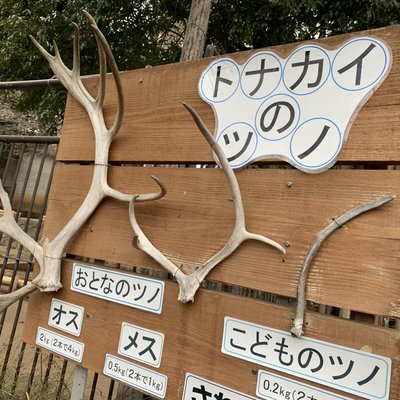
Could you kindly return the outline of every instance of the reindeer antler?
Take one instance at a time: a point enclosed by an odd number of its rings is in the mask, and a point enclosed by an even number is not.
[[[305,295],[308,272],[311,265],[311,263],[325,239],[337,229],[342,226],[347,222],[366,212],[379,207],[395,199],[396,195],[388,195],[383,197],[364,203],[353,208],[336,218],[327,226],[323,230],[319,232],[314,242],[310,247],[305,257],[300,271],[297,289],[297,302],[292,325],[291,334],[296,337],[301,337],[303,333],[304,318],[306,307],[306,300]]]
[[[246,240],[256,240],[272,246],[285,253],[285,249],[278,243],[270,239],[260,235],[248,232],[245,226],[245,215],[239,185],[235,175],[223,151],[198,114],[192,107],[187,104],[183,103],[184,107],[189,111],[201,132],[215,153],[230,185],[233,201],[235,208],[235,227],[226,245],[210,258],[198,269],[188,275],[184,273],[152,244],[146,236],[138,224],[135,214],[135,206],[136,198],[133,198],[130,204],[129,214],[131,222],[135,235],[133,242],[134,246],[148,254],[177,279],[180,290],[178,299],[183,302],[194,301],[194,296],[201,283],[212,269],[221,262],[228,257]]]
[[[91,26],[98,46],[100,66],[98,94],[94,99],[83,85],[80,73],[79,28],[74,23],[73,66],[71,71],[63,62],[56,44],[54,42],[54,56],[49,53],[31,36],[33,42],[48,62],[54,73],[68,91],[85,109],[90,119],[95,137],[95,162],[92,181],[86,197],[78,210],[52,241],[45,239],[41,246],[27,235],[15,222],[8,196],[0,182],[0,197],[5,211],[4,216],[0,218],[0,230],[9,235],[28,249],[38,262],[40,269],[38,276],[28,285],[11,293],[0,296],[0,313],[6,309],[9,305],[38,288],[42,291],[56,291],[62,287],[60,280],[61,257],[70,240],[78,231],[92,214],[104,198],[108,196],[118,200],[128,202],[134,199],[138,202],[156,200],[166,195],[166,187],[157,177],[151,177],[159,185],[159,191],[155,193],[143,194],[124,194],[110,187],[107,180],[109,149],[112,140],[119,130],[122,122],[124,110],[124,101],[122,85],[117,66],[111,50],[105,38],[88,12],[83,11]],[[106,85],[106,63],[110,66],[116,87],[118,100],[118,109],[112,126],[108,129],[104,121],[103,107]]]

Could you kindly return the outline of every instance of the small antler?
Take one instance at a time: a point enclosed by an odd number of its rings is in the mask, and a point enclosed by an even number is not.
[[[245,218],[243,205],[239,185],[235,175],[225,155],[217,142],[195,110],[187,104],[183,103],[184,107],[189,111],[201,132],[215,153],[230,185],[233,201],[235,208],[235,227],[226,245],[204,263],[200,268],[188,275],[184,274],[180,269],[158,250],[147,238],[137,222],[135,214],[135,203],[137,199],[133,198],[130,204],[130,219],[135,235],[133,242],[134,246],[145,252],[158,262],[159,264],[177,279],[180,289],[179,295],[178,299],[183,302],[193,301],[195,294],[201,283],[212,269],[221,262],[228,257],[239,247],[241,243],[247,240],[256,240],[272,246],[285,253],[285,249],[278,243],[270,239],[260,235],[248,232],[245,226]]]
[[[91,25],[98,47],[100,65],[98,94],[94,99],[83,85],[80,74],[79,27],[74,23],[73,66],[71,71],[63,62],[56,44],[54,42],[54,56],[49,53],[31,36],[33,42],[49,63],[54,73],[68,91],[85,109],[90,119],[95,138],[95,162],[92,180],[89,190],[81,206],[53,240],[44,239],[41,246],[27,235],[14,220],[10,203],[8,196],[0,182],[0,197],[5,211],[4,216],[0,218],[0,230],[12,237],[29,250],[38,262],[40,269],[39,273],[32,283],[12,293],[0,296],[0,313],[11,304],[37,288],[43,291],[55,291],[62,287],[60,280],[61,257],[66,247],[70,241],[92,214],[104,198],[108,196],[121,201],[129,202],[133,199],[138,202],[156,200],[166,195],[166,189],[163,183],[156,177],[152,177],[159,187],[159,192],[144,194],[124,194],[110,187],[108,183],[108,162],[110,143],[119,130],[122,122],[124,110],[124,99],[122,85],[118,69],[111,50],[105,38],[88,12],[83,12]],[[103,107],[106,85],[106,62],[110,66],[117,93],[118,103],[118,109],[112,126],[108,129],[104,121]]]
[[[326,238],[338,228],[342,226],[347,222],[368,211],[379,207],[395,199],[397,197],[393,195],[389,195],[360,205],[348,211],[335,219],[318,234],[316,240],[309,249],[304,260],[299,277],[297,289],[297,303],[291,330],[292,335],[299,338],[303,333],[304,316],[306,305],[305,293],[307,276],[311,263],[323,242]]]

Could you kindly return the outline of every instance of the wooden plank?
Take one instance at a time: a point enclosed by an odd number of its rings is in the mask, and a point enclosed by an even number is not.
[[[168,376],[167,399],[181,399],[185,374],[189,372],[231,388],[255,396],[256,378],[255,373],[261,366],[222,354],[220,350],[222,341],[224,316],[228,316],[272,328],[288,331],[291,323],[292,310],[284,307],[222,293],[200,290],[194,304],[182,304],[176,301],[177,293],[177,285],[166,281],[166,289],[162,314],[157,315],[84,295],[69,290],[72,262],[64,262],[62,278],[66,287],[57,294],[45,293],[36,293],[31,296],[28,313],[29,317],[25,323],[24,338],[30,345],[35,345],[35,337],[38,325],[46,328],[50,304],[53,297],[82,306],[85,310],[85,317],[80,338],[70,337],[85,343],[85,352],[81,366],[102,373],[106,353],[117,355],[117,349],[122,321],[148,329],[164,333],[165,337],[161,366],[157,371]],[[400,359],[398,348],[400,341],[400,331],[368,325],[314,313],[307,313],[306,337],[314,338],[356,349],[368,349],[374,354],[390,357],[392,361],[392,375],[390,399],[400,399],[399,383],[400,379]]]
[[[121,74],[126,100],[125,118],[121,130],[111,145],[110,161],[151,162],[209,162],[213,160],[210,150],[188,113],[182,106],[183,100],[197,109],[212,132],[214,128],[214,117],[211,108],[199,98],[197,87],[199,78],[211,59],[205,59],[200,61],[183,63],[125,72]],[[400,148],[400,25],[390,27],[338,36],[318,41],[311,41],[332,50],[350,38],[368,35],[384,40],[393,51],[393,64],[391,72],[381,86],[359,113],[353,125],[347,142],[339,158],[341,162],[381,162],[399,163]],[[58,161],[93,160],[94,146],[91,128],[86,114],[74,100],[69,97],[58,155]],[[107,93],[105,108],[107,120],[111,121],[116,108],[116,98],[112,83]],[[268,48],[282,57],[287,57],[300,43]],[[228,55],[241,64],[254,52],[244,52]],[[90,90],[95,90],[97,79],[89,79],[86,83]]]
[[[210,273],[209,279],[295,298],[298,274],[305,255],[319,231],[335,218],[357,205],[387,194],[400,195],[400,171],[332,170],[320,175],[308,175],[295,170],[265,170],[244,170],[237,173],[243,197],[248,230],[268,236],[282,244],[289,243],[286,257],[273,248],[254,242],[246,242],[230,257]],[[167,184],[168,193],[162,200],[137,206],[138,220],[144,231],[157,247],[174,262],[188,272],[199,266],[224,245],[231,233],[234,221],[234,212],[227,183],[222,171],[218,169],[110,167],[109,179],[112,187],[128,193],[155,191],[155,184],[148,176],[157,175]],[[315,302],[372,314],[400,317],[400,286],[399,252],[400,224],[400,202],[396,200],[352,221],[327,239],[314,261],[310,272],[307,298]],[[132,246],[133,232],[129,222],[127,204],[107,199],[83,228],[67,249],[67,253],[118,263],[157,268],[157,264]],[[47,214],[45,232],[51,239],[68,220],[84,198],[91,178],[92,166],[60,165],[56,167]]]

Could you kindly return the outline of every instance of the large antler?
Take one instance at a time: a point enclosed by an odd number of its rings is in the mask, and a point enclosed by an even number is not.
[[[104,198],[108,196],[119,200],[128,202],[133,199],[137,202],[155,200],[164,196],[166,192],[165,187],[160,180],[152,176],[159,187],[159,192],[147,194],[124,194],[110,187],[107,179],[109,150],[112,139],[117,134],[122,122],[124,110],[124,100],[121,80],[116,63],[110,48],[105,38],[88,12],[83,11],[91,26],[96,40],[99,53],[100,68],[98,91],[96,98],[92,97],[83,85],[80,73],[79,28],[74,24],[73,66],[71,71],[63,62],[56,44],[54,42],[54,55],[50,54],[31,36],[33,42],[48,62],[54,73],[68,91],[83,107],[89,116],[95,137],[95,162],[92,180],[87,196],[75,214],[53,240],[44,239],[41,246],[19,228],[13,217],[10,201],[0,181],[0,197],[5,213],[0,219],[0,230],[9,235],[29,250],[35,258],[40,268],[38,276],[26,286],[11,293],[0,296],[0,313],[6,309],[9,305],[38,288],[42,291],[56,291],[62,287],[60,280],[61,259],[65,249],[71,239],[89,218]],[[103,111],[103,106],[105,95],[107,62],[110,67],[115,83],[118,99],[118,109],[112,126],[108,129],[105,123]]]
[[[184,273],[152,244],[146,236],[138,224],[135,214],[135,204],[138,198],[132,199],[129,212],[132,226],[135,233],[135,237],[133,241],[134,246],[145,252],[158,262],[161,266],[176,278],[180,289],[178,299],[183,302],[194,301],[194,296],[201,283],[212,269],[235,251],[239,247],[241,243],[247,240],[256,240],[272,246],[285,253],[285,249],[281,245],[270,239],[260,235],[248,232],[245,226],[245,218],[243,205],[239,185],[234,173],[224,153],[212,134],[209,131],[200,117],[194,109],[187,104],[183,103],[186,109],[189,111],[201,132],[215,153],[230,185],[233,201],[235,208],[235,227],[226,245],[210,258],[204,264],[189,275]]]

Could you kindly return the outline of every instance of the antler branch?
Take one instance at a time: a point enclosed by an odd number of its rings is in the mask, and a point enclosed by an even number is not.
[[[285,253],[285,249],[278,243],[270,239],[260,235],[248,232],[245,226],[245,220],[244,209],[238,182],[234,173],[225,155],[214,137],[209,131],[198,114],[192,107],[183,102],[184,107],[188,110],[196,123],[199,129],[215,153],[226,176],[230,186],[235,210],[235,227],[227,243],[215,254],[204,263],[200,268],[188,275],[184,274],[180,269],[158,250],[147,238],[137,222],[135,214],[135,197],[130,204],[130,218],[132,227],[135,233],[133,245],[148,254],[177,279],[180,289],[179,295],[178,299],[183,302],[194,301],[194,296],[200,285],[210,271],[217,265],[232,254],[245,240],[256,240],[272,246]]]
[[[14,218],[13,212],[9,198],[2,184],[2,182],[0,179],[0,199],[2,203],[4,211],[4,215],[0,219],[0,231],[15,239],[17,241],[24,247],[32,253],[38,260],[38,262],[42,262],[42,253],[41,248],[36,241],[23,231]]]
[[[325,239],[337,229],[342,226],[347,222],[368,211],[379,207],[395,199],[395,195],[389,195],[360,205],[348,211],[339,217],[332,221],[329,225],[319,232],[315,241],[308,251],[305,258],[300,272],[297,290],[297,303],[292,326],[291,332],[293,336],[300,337],[303,333],[304,316],[306,305],[305,292],[308,273],[311,263]]]
[[[134,200],[138,202],[157,200],[166,194],[166,187],[157,177],[152,177],[159,187],[158,192],[143,194],[124,194],[110,187],[108,183],[108,160],[111,141],[120,129],[124,112],[124,100],[122,84],[118,68],[110,48],[105,38],[88,12],[83,12],[90,23],[97,43],[100,63],[98,92],[96,98],[92,97],[83,84],[80,71],[79,28],[74,23],[73,62],[72,71],[63,62],[56,43],[54,43],[54,56],[49,53],[31,36],[32,41],[48,62],[54,73],[70,93],[82,106],[86,110],[93,128],[95,139],[95,160],[92,181],[86,197],[79,208],[69,221],[51,241],[44,239],[41,246],[30,238],[16,223],[13,217],[9,199],[0,182],[0,196],[6,213],[0,220],[0,230],[14,238],[31,252],[39,264],[40,270],[38,276],[29,285],[5,296],[0,296],[0,313],[16,300],[38,288],[42,291],[55,291],[62,287],[60,280],[61,259],[65,249],[69,242],[93,213],[104,198],[109,197],[126,202]],[[103,108],[106,86],[106,63],[110,66],[116,89],[118,106],[116,115],[111,127],[107,128],[104,117]]]

